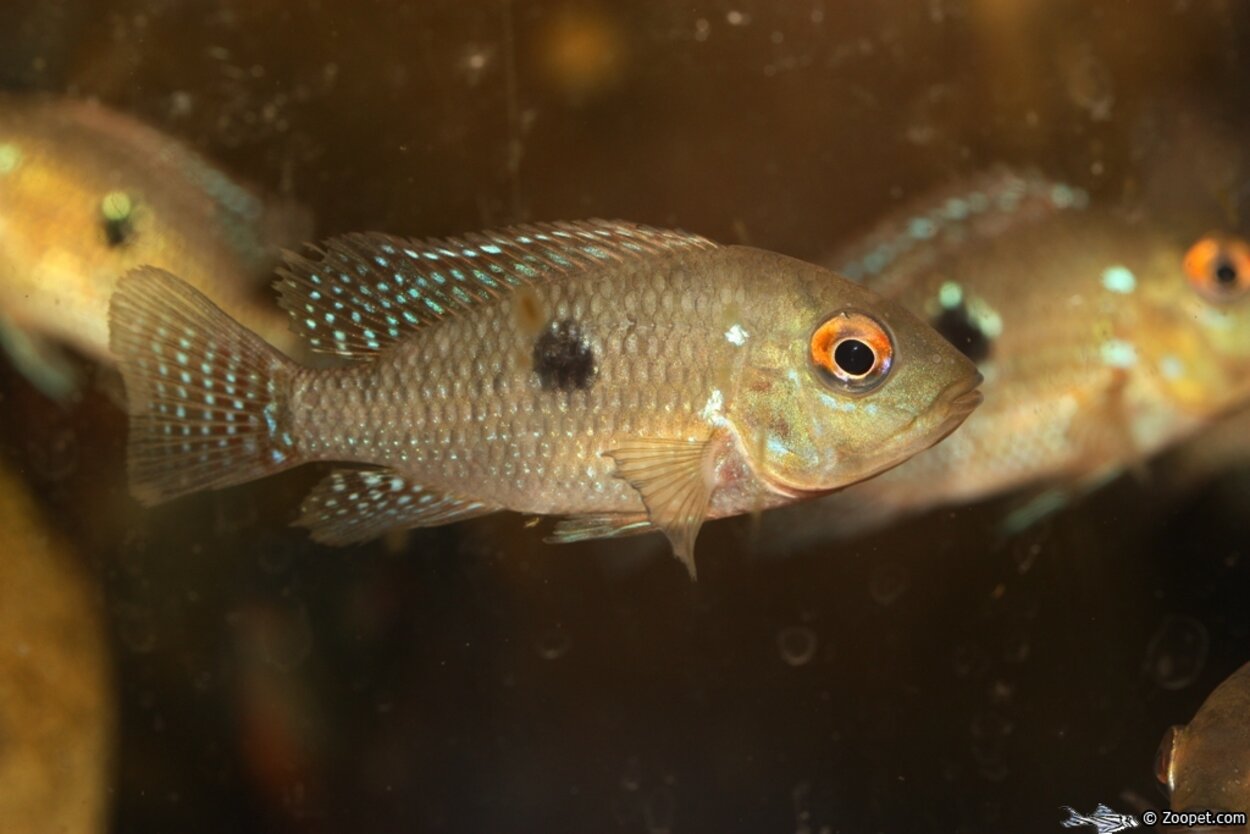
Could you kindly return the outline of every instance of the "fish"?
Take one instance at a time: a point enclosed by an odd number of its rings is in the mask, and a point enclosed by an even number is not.
[[[1155,767],[1156,778],[1169,791],[1172,809],[1178,811],[1192,810],[1245,811],[1250,808],[1250,664],[1245,664],[1219,685],[1207,698],[1188,725],[1173,726],[1166,731],[1157,752]]]
[[[272,341],[290,347],[297,344],[280,312],[254,298],[267,287],[281,250],[306,240],[312,232],[311,213],[288,201],[266,199],[257,191],[234,180],[181,141],[96,102],[71,98],[0,96],[0,345],[21,372],[47,395],[62,399],[77,389],[76,372],[63,346],[105,365],[114,364],[108,344],[108,301],[120,277],[132,267],[151,265],[173,270]]]
[[[1141,823],[1137,818],[1131,815],[1116,812],[1104,804],[1099,804],[1091,814],[1085,815],[1079,813],[1069,806],[1064,806],[1060,809],[1068,812],[1068,818],[1061,821],[1061,826],[1065,828],[1088,827],[1093,828],[1096,834],[1117,834],[1121,832],[1140,827]]]
[[[1250,251],[1242,237],[1216,230],[1190,236],[1113,207],[1094,207],[1084,190],[1034,173],[998,168],[926,196],[833,257],[830,263],[923,318],[979,366],[985,403],[947,440],[888,473],[817,502],[770,514],[759,536],[770,547],[798,548],[831,539],[864,534],[925,511],[1011,495],[1015,503],[999,531],[1010,536],[1126,471],[1137,471],[1147,459],[1197,433],[1250,398]]]
[[[699,235],[615,221],[596,220],[519,226],[443,240],[411,240],[370,233],[341,236],[286,260],[277,283],[280,303],[312,348],[350,361],[348,368],[303,369],[236,324],[190,287],[161,270],[143,269],[123,277],[110,308],[111,336],[130,402],[129,474],[132,494],[148,505],[195,491],[245,482],[312,460],[358,465],[334,470],[304,501],[299,522],[320,542],[339,545],[366,541],[398,528],[439,525],[503,510],[562,518],[550,539],[561,543],[660,530],[694,577],[693,543],[704,520],[760,510],[821,494],[886,470],[950,433],[979,402],[979,376],[971,362],[915,316],[820,267],[762,250],[717,244]]]

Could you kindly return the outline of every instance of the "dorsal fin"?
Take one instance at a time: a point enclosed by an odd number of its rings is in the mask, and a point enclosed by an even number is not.
[[[891,214],[826,261],[832,269],[889,297],[905,289],[916,276],[924,274],[941,255],[976,240],[996,237],[1053,215],[1059,211],[1084,209],[1088,204],[1088,194],[1081,188],[1050,180],[1032,172],[1017,172],[1004,166],[999,166],[925,194]]]
[[[358,358],[370,357],[412,332],[523,285],[536,283],[603,263],[653,257],[676,251],[713,248],[717,245],[700,236],[617,221],[592,221],[524,225],[441,240],[408,240],[375,233],[351,234],[335,238],[311,250],[316,259],[288,253],[277,284],[281,306],[290,313],[293,328],[306,337],[313,350]]]

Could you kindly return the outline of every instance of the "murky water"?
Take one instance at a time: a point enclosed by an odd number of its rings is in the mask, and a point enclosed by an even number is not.
[[[699,584],[653,540],[551,547],[512,514],[340,550],[317,547],[288,524],[320,470],[310,469],[144,511],[125,494],[123,420],[102,377],[71,405],[54,405],[6,366],[0,369],[2,458],[104,597],[113,675],[91,682],[118,708],[116,753],[96,758],[109,786],[109,832],[550,831],[1059,832],[1060,806],[1166,807],[1152,774],[1153,752],[1166,726],[1187,721],[1214,686],[1250,657],[1249,483],[1243,471],[1179,492],[1148,468],[1005,542],[996,532],[1004,502],[941,511],[870,536],[779,555],[752,538],[749,518],[710,524],[701,535]],[[998,163],[1044,172],[1111,202],[1148,192],[1184,232],[1213,201],[1221,222],[1244,232],[1245,149],[1213,139],[1247,129],[1250,8],[1235,2],[1168,0],[819,0],[676,3],[281,0],[8,0],[0,5],[0,90],[92,96],[186,140],[232,173],[312,208],[319,237],[363,229],[432,237],[527,220],[622,217],[819,260],[911,196]],[[1179,123],[1218,126],[1176,137]]]

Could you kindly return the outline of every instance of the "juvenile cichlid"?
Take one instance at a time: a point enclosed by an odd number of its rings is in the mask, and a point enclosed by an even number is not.
[[[54,345],[64,343],[95,360],[109,363],[107,304],[119,278],[130,269],[145,264],[171,269],[267,337],[288,345],[284,318],[252,300],[251,295],[270,275],[281,247],[305,240],[311,224],[306,213],[290,205],[266,204],[257,193],[235,182],[181,142],[101,105],[75,99],[0,97],[0,342],[24,373],[49,394],[61,397],[74,387],[69,367]]]
[[[1091,209],[1083,191],[1036,177],[998,171],[920,201],[834,260],[845,272],[922,317],[975,361],[984,376],[985,403],[945,442],[885,475],[816,503],[769,516],[763,540],[796,544],[865,531],[934,507],[960,504],[1021,490],[1031,499],[1007,520],[1009,532],[1190,435],[1250,396],[1250,251],[1241,239],[1216,233],[1185,239],[1164,228],[1108,210]]]
[[[717,245],[701,237],[612,221],[523,226],[443,241],[410,241],[370,234],[334,238],[315,259],[291,256],[279,284],[282,305],[313,348],[358,361],[353,367],[313,371],[294,364],[225,316],[191,288],[158,270],[140,270],[123,279],[111,307],[112,346],[120,359],[133,415],[129,463],[133,493],[148,504],[198,490],[238,484],[312,460],[377,466],[334,471],[305,501],[301,521],[319,541],[342,544],[370,539],[394,528],[439,525],[504,509],[570,517],[556,526],[554,541],[574,541],[660,529],[693,574],[692,544],[704,520],[785,504],[875,475],[936,442],[959,424],[979,401],[974,365],[909,312],[821,268],[765,251]]]
[[[1156,757],[1156,776],[1169,792],[1173,810],[1202,810],[1245,811],[1250,809],[1250,664],[1246,664],[1213,690],[1188,726],[1173,726],[1165,734]]]

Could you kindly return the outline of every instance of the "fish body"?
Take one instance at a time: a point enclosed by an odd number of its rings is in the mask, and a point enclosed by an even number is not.
[[[974,366],[910,313],[821,268],[765,251],[716,245],[702,237],[614,222],[527,226],[447,241],[406,241],[374,234],[335,239],[313,257],[292,257],[282,271],[281,301],[314,349],[358,360],[346,368],[315,370],[298,367],[235,326],[175,279],[149,270],[126,277],[111,309],[113,339],[132,404],[131,479],[134,493],[149,503],[200,489],[237,483],[306,461],[334,461],[382,468],[337,470],[305,501],[302,520],[322,542],[367,540],[396,527],[435,525],[503,509],[566,517],[554,535],[566,541],[662,529],[693,572],[692,543],[703,520],[775,506],[823,493],[885,470],[947,435],[979,401]]]
[[[258,193],[234,181],[180,141],[96,103],[81,100],[0,96],[0,331],[0,341],[33,380],[50,393],[65,394],[71,383],[54,346],[65,343],[94,360],[109,363],[107,304],[120,276],[133,267],[151,265],[173,270],[268,338],[286,347],[293,344],[282,317],[254,300],[253,293],[268,280],[281,247],[305,239],[311,227],[309,215],[294,206],[264,201]]]
[[[961,504],[1011,492],[1025,492],[1038,499],[1008,524],[1023,524],[1047,506],[1100,483],[1195,432],[1246,399],[1250,385],[1250,259],[1242,257],[1237,240],[1214,235],[1185,239],[1141,220],[1090,207],[1081,191],[1036,177],[997,172],[969,186],[930,197],[834,261],[929,322],[969,356],[984,375],[984,404],[948,440],[887,474],[810,506],[773,515],[769,529],[792,543],[864,531],[933,507]],[[1233,273],[1226,282],[1214,273],[1221,265]]]
[[[1156,759],[1156,776],[1169,791],[1173,810],[1203,810],[1244,811],[1250,807],[1250,663],[1234,673],[1214,690],[1188,725],[1171,727],[1165,734]]]

